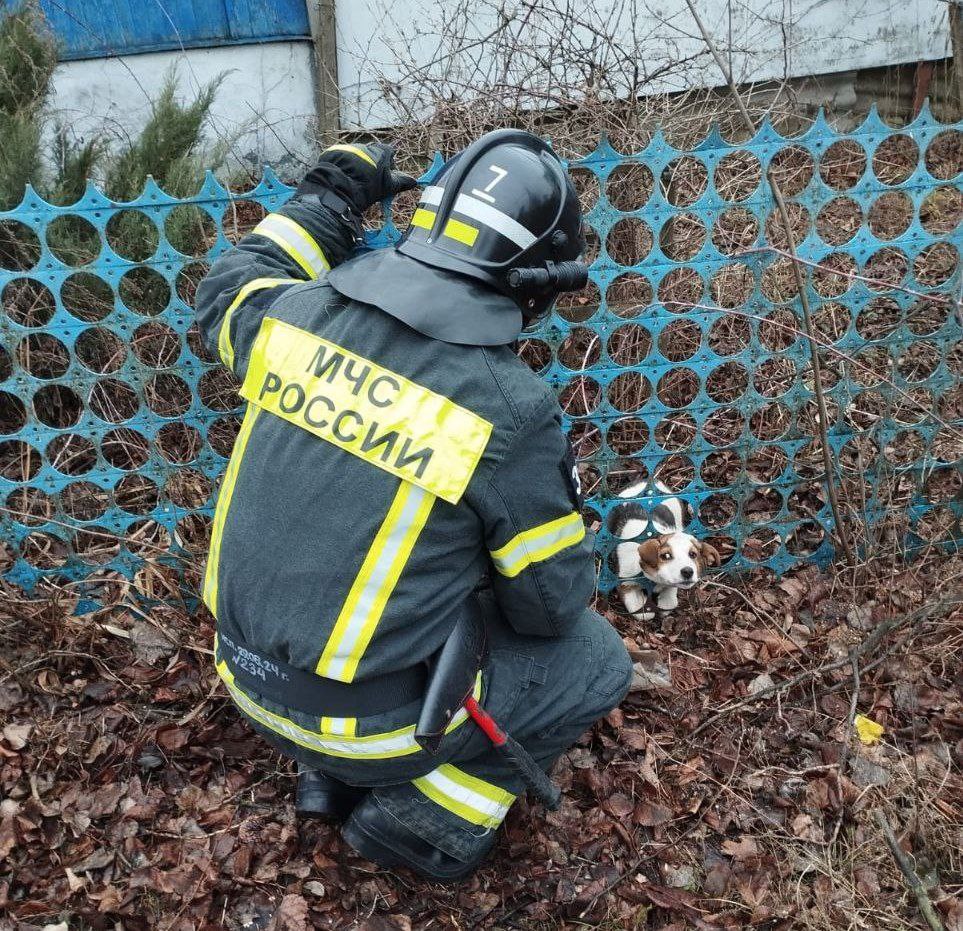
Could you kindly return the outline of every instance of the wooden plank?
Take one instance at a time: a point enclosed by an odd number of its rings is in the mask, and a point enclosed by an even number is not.
[[[307,0],[307,12],[309,17],[314,50],[316,106],[319,136],[321,140],[329,143],[335,141],[340,125],[340,100],[336,32],[335,0]]]

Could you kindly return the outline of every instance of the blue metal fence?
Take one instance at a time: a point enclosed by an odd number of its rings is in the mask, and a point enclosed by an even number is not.
[[[873,114],[851,133],[836,133],[821,118],[804,135],[786,140],[768,125],[744,145],[727,143],[716,131],[690,152],[678,151],[658,134],[640,154],[622,156],[606,142],[570,168],[585,197],[598,242],[589,291],[566,302],[520,345],[521,355],[557,389],[587,488],[586,519],[598,528],[602,589],[616,582],[606,557],[616,542],[610,531],[624,489],[642,480],[662,483],[692,510],[692,531],[715,542],[732,567],[767,566],[779,572],[803,559],[823,563],[834,554],[808,350],[764,172],[773,163],[787,192],[813,311],[829,411],[828,434],[847,516],[855,529],[889,523],[912,544],[952,541],[959,533],[963,455],[963,335],[959,310],[962,126],[944,127],[924,111],[910,126],[894,131]],[[44,576],[92,584],[116,571],[130,578],[146,561],[181,565],[204,553],[217,485],[237,429],[237,398],[228,374],[204,351],[191,325],[191,294],[208,263],[292,192],[269,171],[254,191],[234,196],[209,175],[196,197],[177,201],[152,184],[131,204],[114,204],[93,188],[72,207],[50,206],[30,190],[19,207],[0,216],[0,513],[6,578],[31,590]],[[389,212],[384,227],[369,236],[380,247],[398,235]]]

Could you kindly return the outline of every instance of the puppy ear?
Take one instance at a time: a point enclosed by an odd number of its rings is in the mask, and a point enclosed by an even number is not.
[[[711,545],[700,540],[700,553],[707,566],[713,567],[717,567],[721,565],[721,557],[718,551]]]
[[[657,571],[659,564],[659,553],[661,545],[659,538],[650,538],[639,545],[638,549],[640,561],[643,566],[649,568],[652,572]]]

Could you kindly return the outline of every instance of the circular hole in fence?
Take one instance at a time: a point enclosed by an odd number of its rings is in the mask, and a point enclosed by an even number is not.
[[[730,562],[737,550],[737,545],[733,537],[726,535],[713,535],[706,538],[705,542],[712,546],[719,554],[721,565],[725,565]]]
[[[38,263],[41,253],[40,239],[32,228],[21,222],[9,219],[0,221],[0,268],[11,271],[27,271]]]
[[[235,415],[216,419],[208,428],[208,443],[216,454],[224,458],[229,458],[240,427],[240,418]]]
[[[53,504],[48,494],[40,489],[31,487],[20,487],[11,492],[6,499],[7,516],[20,523],[27,526],[37,526],[47,522],[53,516]]]
[[[700,326],[689,320],[675,320],[663,329],[659,336],[659,350],[666,359],[673,362],[685,361],[695,355],[700,348],[702,333]]]
[[[598,177],[588,168],[573,167],[568,170],[568,175],[574,187],[579,199],[579,204],[583,215],[589,213],[596,205],[600,195],[600,183]]]
[[[544,372],[551,363],[552,355],[549,345],[541,339],[527,338],[518,342],[517,353],[519,357],[531,370],[537,374]]]
[[[135,355],[142,363],[153,368],[163,368],[173,365],[180,355],[181,343],[177,333],[168,324],[154,320],[143,324],[136,329],[132,343],[132,348]]]
[[[754,531],[745,538],[742,547],[742,555],[751,562],[762,562],[770,559],[778,553],[782,540],[776,532],[767,528],[762,528]]]
[[[888,378],[893,366],[893,361],[886,347],[870,347],[861,350],[853,355],[851,368],[853,380],[863,387],[871,387],[876,385],[885,378]]]
[[[214,219],[204,210],[196,205],[181,205],[176,207],[167,215],[164,225],[166,237],[172,246],[183,255],[196,257],[204,255],[213,245],[217,237],[217,229]]]
[[[115,378],[105,378],[97,382],[91,391],[89,398],[90,409],[101,419],[109,423],[120,423],[128,420],[136,414],[140,406],[137,394],[131,386]]]
[[[237,381],[227,369],[222,368],[210,369],[202,375],[198,383],[198,390],[201,401],[208,408],[217,411],[230,411],[240,406],[241,400],[237,392],[239,386]]]
[[[139,432],[129,428],[117,428],[106,433],[101,445],[102,453],[106,461],[111,465],[124,471],[133,471],[142,467],[149,459],[150,451],[147,439]]]
[[[174,505],[187,509],[196,509],[202,507],[209,500],[213,490],[212,482],[198,470],[190,468],[184,468],[176,471],[168,478],[165,488],[166,495]]]
[[[920,223],[926,231],[935,236],[953,232],[963,218],[963,193],[956,187],[944,186],[931,191],[924,199],[919,208]]]
[[[659,381],[657,387],[657,395],[660,401],[668,407],[675,408],[686,407],[694,401],[698,394],[700,386],[700,380],[698,376],[693,370],[683,367],[677,367],[665,373]]]
[[[114,488],[114,499],[118,507],[130,513],[141,515],[150,514],[158,506],[160,495],[158,487],[153,481],[145,476],[136,474],[130,474],[121,478]]]
[[[729,403],[744,395],[749,383],[748,371],[744,365],[738,362],[732,361],[716,367],[706,378],[706,393],[710,399],[718,403]]]
[[[933,437],[932,450],[934,457],[943,462],[953,463],[963,458],[963,437],[958,427],[944,427]]]
[[[159,243],[159,233],[153,221],[144,212],[137,210],[128,209],[118,211],[111,216],[106,225],[106,240],[111,249],[119,256],[133,262],[143,262],[155,254]]]
[[[609,466],[606,475],[606,492],[609,497],[621,496],[624,492],[633,487],[644,483],[648,477],[648,469],[641,460],[630,458],[625,458],[617,461]]]
[[[672,454],[660,460],[657,466],[653,477],[655,481],[673,493],[678,493],[684,490],[695,479],[695,468],[691,460],[685,455]]]
[[[664,196],[669,203],[678,207],[686,207],[698,201],[707,189],[708,173],[706,166],[694,156],[685,155],[671,161],[664,169],[661,176],[661,188]]]
[[[799,203],[789,202],[786,206],[786,211],[789,221],[789,235],[787,235],[786,226],[779,211],[774,209],[767,215],[765,223],[766,238],[774,248],[787,250],[790,243],[790,235],[794,246],[798,247],[808,236],[812,225],[809,211]]]
[[[904,192],[888,192],[878,197],[869,210],[868,219],[869,228],[878,239],[885,240],[893,239],[907,231],[913,219],[914,209],[912,201]]]
[[[651,396],[652,390],[650,383],[640,372],[626,372],[617,376],[608,386],[607,395],[609,402],[616,410],[628,413],[634,412],[641,409]]]
[[[856,475],[864,475],[867,469],[874,464],[879,454],[878,444],[870,437],[864,435],[852,439],[843,445],[839,454],[838,461],[841,469]]]
[[[83,402],[75,390],[63,384],[51,384],[41,388],[33,395],[32,404],[36,418],[45,425],[59,429],[71,427],[79,421],[83,412]]]
[[[589,377],[580,375],[568,382],[562,390],[559,396],[559,403],[563,410],[571,416],[585,416],[596,409],[601,399],[601,389],[597,381]]]
[[[77,272],[67,278],[61,288],[61,301],[68,312],[84,322],[97,322],[104,319],[114,308],[114,296],[109,284],[104,280],[89,272]]]
[[[94,565],[103,565],[108,563],[118,555],[120,550],[120,541],[117,536],[102,527],[96,526],[79,530],[74,535],[72,542],[73,549],[80,560],[87,564]]]
[[[723,356],[735,355],[747,349],[751,342],[752,334],[750,322],[746,317],[735,314],[725,314],[717,319],[709,329],[707,340],[709,348],[718,355]]]
[[[30,445],[22,440],[4,440],[0,445],[0,476],[12,482],[29,482],[40,470],[41,460],[39,452]]]
[[[158,271],[148,267],[136,267],[125,273],[119,284],[119,295],[125,306],[134,312],[146,316],[157,316],[167,307],[171,296],[169,284]]]
[[[813,158],[805,148],[797,145],[792,145],[779,150],[773,157],[770,164],[770,169],[784,196],[791,197],[801,193],[808,185],[813,177],[814,169]]]
[[[190,352],[198,359],[206,363],[212,363],[218,360],[216,355],[209,350],[200,332],[198,325],[194,321],[189,327],[185,338]]]
[[[182,464],[196,460],[203,447],[203,440],[199,431],[194,427],[180,422],[164,424],[157,434],[156,445],[162,456],[169,462]]]
[[[854,140],[844,139],[834,143],[827,148],[820,161],[820,175],[827,186],[839,191],[844,191],[853,187],[860,179],[866,170],[867,160],[865,151],[861,145]]]
[[[637,502],[632,501],[616,505],[608,515],[607,528],[614,538],[618,540],[631,540],[640,538],[645,531],[649,523],[649,519],[644,507]],[[618,571],[616,566],[614,571]]]
[[[940,350],[934,343],[927,341],[919,341],[910,345],[897,357],[896,366],[898,372],[905,380],[914,382],[923,381],[932,376],[939,366],[941,358]]]
[[[882,453],[884,458],[893,465],[900,466],[908,466],[920,460],[925,450],[925,441],[921,434],[913,430],[902,430],[884,445]]]
[[[736,516],[738,509],[732,495],[715,493],[704,500],[699,507],[699,518],[702,524],[709,530],[718,530],[732,522]]]
[[[191,553],[202,554],[208,552],[211,524],[211,518],[203,514],[192,513],[179,520],[176,525],[175,538],[179,545]]]
[[[588,458],[598,452],[602,443],[602,432],[594,423],[584,421],[573,423],[569,428],[568,435],[575,457],[580,460]]]
[[[178,298],[189,307],[194,307],[196,300],[196,288],[206,275],[210,268],[209,264],[204,262],[192,262],[181,269],[178,273],[175,280],[175,290]]]
[[[931,415],[935,407],[935,402],[933,393],[927,389],[918,387],[909,389],[905,395],[899,395],[895,401],[893,411],[893,419],[897,422],[905,424],[914,424]]]
[[[123,364],[126,358],[127,350],[124,341],[112,331],[102,327],[93,327],[85,330],[78,336],[74,348],[76,356],[85,367],[99,374],[106,374],[117,371]]]
[[[240,199],[231,201],[224,211],[221,221],[222,228],[225,236],[230,243],[235,244],[244,236],[251,232],[256,225],[263,219],[267,212],[262,205],[250,200]],[[414,205],[420,196],[420,189],[416,189],[408,195],[409,207],[407,217],[403,219],[400,215],[396,217],[393,212],[393,218],[399,229],[405,228],[413,210]],[[398,201],[398,208],[402,208],[402,201],[396,197],[392,205],[394,211],[395,201]]]
[[[608,310],[618,317],[627,318],[637,317],[646,308],[652,303],[653,295],[651,283],[644,275],[629,273],[616,278],[608,287],[606,291],[606,302]]]
[[[38,569],[50,569],[60,567],[66,563],[69,555],[66,543],[58,537],[50,533],[44,532],[35,532],[26,537],[21,546],[22,556],[27,563]]]
[[[13,363],[10,353],[2,346],[0,346],[0,382],[5,381],[11,377],[13,373]]]
[[[85,474],[97,465],[97,457],[95,445],[88,439],[78,434],[64,434],[53,439],[46,448],[46,457],[51,466],[61,473],[73,476]]]
[[[643,421],[636,418],[624,418],[609,426],[607,433],[607,441],[610,447],[619,456],[631,456],[640,453],[648,442],[649,434],[648,427]]]
[[[608,339],[607,350],[611,359],[616,365],[628,367],[640,364],[649,354],[652,344],[652,338],[650,332],[644,327],[638,324],[629,324],[619,328],[612,333]]]
[[[783,501],[782,495],[776,489],[769,487],[761,487],[754,490],[744,505],[744,512],[748,521],[755,523],[762,523],[774,520],[782,509]]]
[[[842,304],[832,301],[827,301],[820,304],[812,316],[813,331],[818,338],[826,342],[836,342],[846,334],[852,321],[850,311]]]
[[[663,278],[658,287],[659,300],[664,304],[667,310],[673,313],[687,313],[692,306],[701,302],[705,291],[705,283],[700,275],[693,269],[688,267],[674,268]]]
[[[0,294],[4,311],[13,322],[25,327],[42,327],[51,321],[56,309],[56,304],[52,292],[44,284],[25,278],[20,278],[9,281]]]
[[[706,419],[702,426],[702,435],[707,442],[714,446],[728,446],[734,444],[740,437],[745,427],[745,416],[735,408],[723,407],[712,412]]]
[[[938,543],[954,539],[955,535],[954,528],[958,526],[959,519],[951,509],[946,507],[934,507],[920,517],[915,526],[916,534],[926,543]]]
[[[857,332],[866,340],[877,340],[891,335],[900,325],[902,321],[902,310],[895,300],[885,297],[877,297],[868,302],[857,318],[856,325]]]
[[[763,273],[761,280],[761,289],[764,296],[773,303],[782,303],[792,300],[798,293],[797,283],[792,262],[789,258],[779,258],[770,264]]]
[[[743,472],[743,463],[739,452],[730,448],[709,453],[704,460],[700,470],[701,476],[707,487],[714,488],[726,488],[736,483]]]
[[[788,457],[784,450],[777,446],[757,446],[749,453],[746,464],[746,473],[750,480],[758,484],[772,483],[778,480],[785,470],[788,463]]]
[[[894,247],[886,247],[877,251],[866,263],[863,270],[864,275],[874,281],[866,283],[870,289],[877,291],[888,290],[900,285],[908,271],[908,259],[902,251]]]
[[[694,419],[690,414],[683,412],[675,412],[664,417],[657,425],[655,431],[655,439],[659,446],[670,453],[684,450],[691,446],[697,434],[697,427]]]
[[[870,429],[885,415],[887,406],[885,400],[879,392],[873,391],[865,391],[859,393],[847,407],[843,420],[859,431]]]
[[[558,348],[557,353],[558,361],[567,368],[574,371],[581,371],[597,364],[601,354],[601,348],[598,334],[586,328],[577,327],[572,330]]]
[[[808,518],[815,517],[826,505],[825,491],[820,483],[808,482],[796,487],[789,496],[788,503],[789,513],[796,518]]]
[[[577,466],[583,497],[584,499],[588,499],[601,490],[602,478],[601,473],[595,465],[585,462],[579,462]]]
[[[96,519],[105,512],[110,502],[109,492],[89,480],[69,483],[59,494],[60,507],[68,518],[79,521],[88,521]]]
[[[31,333],[20,341],[16,350],[17,361],[22,368],[36,378],[44,379],[59,378],[68,370],[70,359],[69,351],[62,341],[48,333]]]
[[[167,529],[153,519],[134,521],[127,529],[123,539],[127,548],[133,555],[145,558],[156,557],[163,554],[170,548],[171,538]]]
[[[963,133],[955,129],[938,133],[927,147],[925,155],[925,165],[930,174],[938,180],[951,180],[963,171]]]
[[[0,434],[13,434],[22,429],[26,423],[26,407],[23,400],[9,392],[0,391]]]
[[[722,267],[713,276],[711,280],[711,293],[713,301],[722,308],[735,308],[748,302],[753,291],[754,281],[752,273],[747,265],[740,263],[734,263]]]
[[[804,521],[790,532],[786,540],[786,551],[795,556],[809,556],[816,552],[822,544],[826,536],[826,532],[822,525],[814,521]]]
[[[947,368],[954,374],[963,378],[963,341],[959,341],[953,347],[946,356]]]
[[[830,245],[841,245],[852,239],[862,224],[863,220],[862,210],[856,202],[848,197],[836,197],[824,205],[817,215],[816,222],[816,231],[823,241]]]
[[[761,166],[757,157],[746,150],[740,150],[724,156],[716,167],[714,173],[714,184],[717,192],[723,199],[734,202],[744,200],[757,190],[761,179]]]
[[[874,153],[872,163],[873,171],[879,181],[888,185],[900,184],[908,179],[915,171],[919,161],[919,148],[910,136],[899,134],[889,136],[878,145]]]
[[[654,187],[654,179],[649,167],[637,162],[619,164],[609,175],[605,181],[605,195],[614,208],[622,212],[634,211],[642,207],[650,197]]]
[[[597,284],[590,280],[583,290],[576,292],[564,292],[558,296],[555,306],[555,313],[563,319],[573,323],[581,323],[591,318],[598,310],[601,300],[600,294]]]
[[[606,239],[606,250],[614,262],[623,266],[633,266],[642,261],[652,248],[653,240],[651,231],[646,223],[635,218],[627,218],[621,220],[612,227]]]
[[[582,222],[582,231],[585,242],[585,247],[583,251],[582,258],[583,263],[590,266],[595,262],[599,255],[601,248],[601,241],[597,231],[592,225],[585,221]]]
[[[857,272],[856,260],[851,256],[844,253],[834,253],[822,259],[817,267],[811,269],[813,287],[820,296],[826,298],[840,296],[849,290],[853,282],[852,276]]]
[[[952,468],[939,468],[930,472],[923,485],[924,496],[931,502],[943,502],[952,500],[963,492],[963,471]]]
[[[720,253],[729,256],[751,249],[755,243],[759,232],[759,223],[755,215],[745,208],[737,207],[725,211],[717,220],[713,227],[712,241]]]
[[[97,229],[88,221],[79,215],[62,215],[57,217],[47,225],[45,236],[48,247],[57,258],[66,265],[75,267],[90,264],[101,252],[101,242]]]
[[[776,398],[786,393],[794,384],[797,374],[796,365],[792,359],[784,357],[776,357],[765,360],[757,367],[752,378],[755,390],[765,398]]]
[[[186,381],[176,375],[169,373],[158,373],[148,381],[145,387],[145,399],[148,406],[156,415],[163,417],[175,417],[183,414],[190,408],[192,400],[192,392]]]
[[[799,335],[799,323],[795,314],[791,309],[783,307],[776,309],[759,323],[759,341],[764,348],[772,352],[785,351],[794,345]]]
[[[922,286],[931,287],[946,283],[955,272],[959,264],[959,254],[956,248],[947,242],[938,242],[924,248],[916,258],[913,264],[913,272],[916,279]]]
[[[707,234],[706,227],[700,219],[690,213],[682,213],[668,218],[662,226],[659,235],[661,252],[672,261],[687,261],[693,259],[702,249],[705,243]]]
[[[750,418],[750,432],[759,440],[768,441],[777,439],[786,433],[792,422],[792,415],[787,406],[776,401],[762,406],[755,410]]]

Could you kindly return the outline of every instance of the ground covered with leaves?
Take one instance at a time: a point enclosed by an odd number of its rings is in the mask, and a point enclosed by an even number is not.
[[[211,669],[211,618],[184,606],[139,607],[135,586],[117,582],[101,611],[73,616],[71,600],[36,601],[6,587],[0,599],[0,792],[0,929],[236,929],[593,928],[726,929],[926,928],[916,900],[884,840],[878,814],[887,818],[947,930],[963,929],[963,778],[963,671],[963,556],[930,554],[908,561],[882,558],[856,569],[802,569],[777,580],[765,574],[709,581],[668,618],[642,624],[603,601],[599,606],[622,633],[636,661],[636,687],[625,702],[558,763],[554,776],[565,789],[562,810],[549,814],[522,801],[512,809],[493,857],[473,879],[450,889],[380,870],[354,855],[330,826],[295,822],[292,770],[239,720]]]

